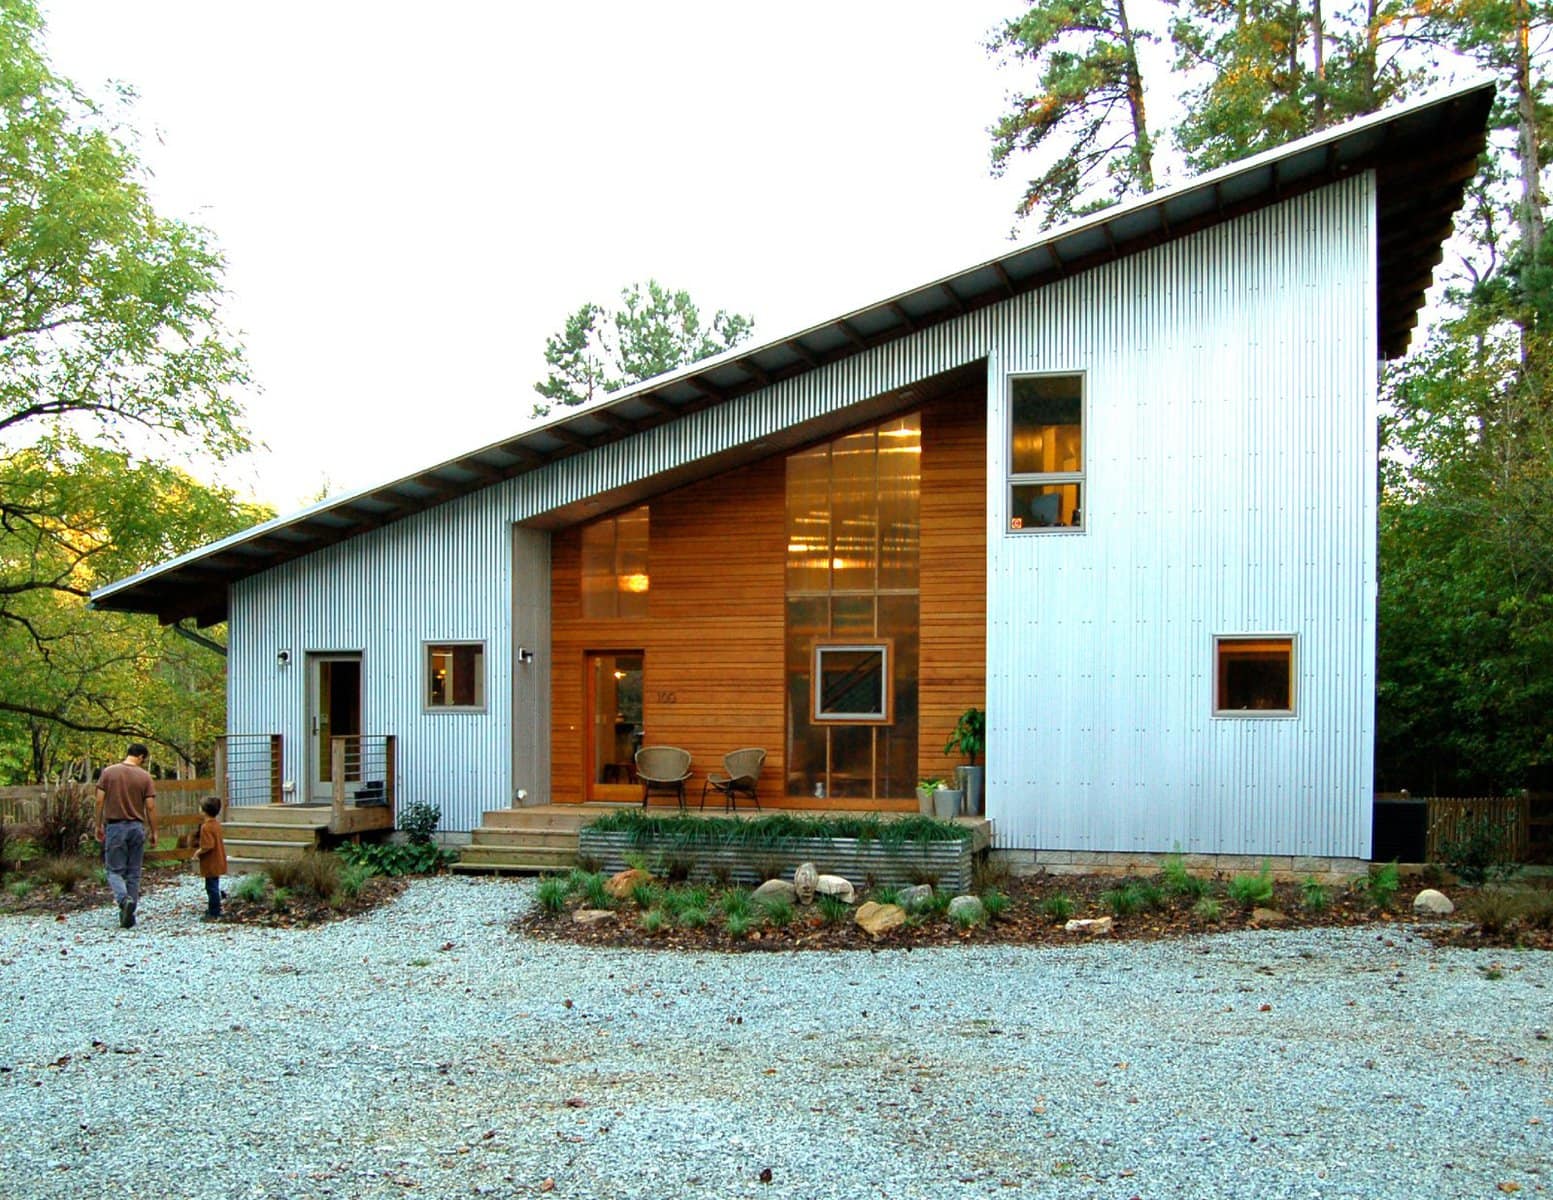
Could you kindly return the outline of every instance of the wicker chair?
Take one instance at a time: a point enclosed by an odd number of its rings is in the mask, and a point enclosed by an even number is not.
[[[686,807],[685,783],[691,776],[691,756],[686,750],[669,746],[644,746],[635,753],[636,774],[643,787],[642,807],[646,808],[652,790],[675,792],[681,810]]]
[[[767,751],[759,748],[747,748],[734,751],[724,756],[725,775],[711,771],[703,785],[701,806],[704,810],[708,789],[723,794],[726,812],[736,810],[736,799],[738,795],[746,795],[754,802],[756,809],[760,809],[757,791],[757,783]]]

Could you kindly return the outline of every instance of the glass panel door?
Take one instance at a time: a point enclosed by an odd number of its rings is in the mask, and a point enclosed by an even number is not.
[[[641,650],[589,652],[586,656],[586,696],[585,799],[627,801],[641,799],[634,766],[634,755],[643,743],[643,694],[644,654]]]

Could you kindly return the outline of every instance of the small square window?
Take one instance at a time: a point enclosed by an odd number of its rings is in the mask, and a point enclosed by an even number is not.
[[[1216,639],[1216,680],[1215,711],[1222,715],[1291,715],[1294,711],[1294,638],[1286,636],[1247,637],[1221,637]]]
[[[812,717],[815,722],[888,724],[891,718],[890,708],[892,656],[890,642],[818,643],[814,647]]]
[[[1013,376],[1009,382],[1009,437],[1008,446],[1009,496],[1008,529],[1019,532],[1082,528],[1082,491],[1084,484],[1084,376],[1072,375]]]
[[[483,643],[442,643],[426,645],[426,663],[427,667],[425,705],[428,710],[479,710],[485,707],[484,684]]]

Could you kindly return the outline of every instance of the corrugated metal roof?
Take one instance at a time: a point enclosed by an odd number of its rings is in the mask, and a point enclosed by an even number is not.
[[[1482,82],[1348,123],[1065,225],[993,259],[770,342],[738,348],[630,387],[583,408],[565,410],[546,423],[392,482],[356,491],[261,525],[98,590],[91,598],[92,607],[154,613],[165,623],[191,617],[205,625],[225,619],[227,589],[234,581],[456,497],[880,345],[1106,262],[1113,261],[1365,170],[1376,171],[1379,206],[1379,344],[1387,358],[1404,354],[1451,225],[1486,141],[1493,86]]]

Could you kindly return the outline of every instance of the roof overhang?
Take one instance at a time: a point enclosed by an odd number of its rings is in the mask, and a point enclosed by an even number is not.
[[[902,338],[909,334],[1366,171],[1376,172],[1378,203],[1378,344],[1387,359],[1404,354],[1460,203],[1486,143],[1493,84],[1479,83],[1388,110],[1276,148],[1184,183],[1067,224],[993,259],[762,345],[733,350],[638,384],[519,433],[409,476],[344,495],[242,532],[94,592],[91,607],[153,613],[166,624],[191,617],[203,625],[225,620],[229,586],[244,578],[480,489]]]

